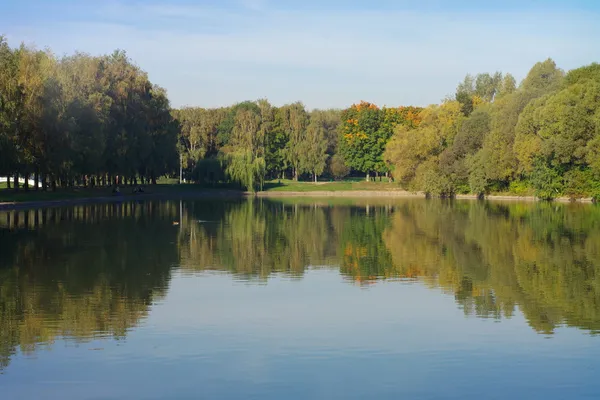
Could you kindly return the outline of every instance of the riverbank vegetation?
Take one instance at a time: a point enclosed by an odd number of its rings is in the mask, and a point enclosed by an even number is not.
[[[103,57],[80,53],[62,57],[22,45],[12,49],[4,39],[0,39],[0,176],[10,176],[12,189],[30,190],[29,180],[15,186],[20,176],[34,180],[34,190],[154,183],[163,175],[209,187],[221,186],[252,191],[264,190],[266,182],[277,180],[299,181],[340,180],[349,176],[396,183],[398,187],[444,197],[470,193],[481,195],[492,193],[533,194],[546,200],[561,196],[600,198],[600,65],[593,64],[565,73],[550,59],[536,64],[519,85],[512,75],[498,72],[467,75],[454,94],[437,104],[423,108],[414,106],[382,107],[363,101],[343,110],[308,110],[301,102],[275,107],[266,98],[213,109],[190,107],[171,109],[165,90],[149,81],[148,75],[121,51]]]
[[[574,198],[600,196],[600,146],[600,65],[594,64],[565,73],[550,59],[536,64],[518,87],[511,76],[481,74],[475,77],[468,76],[458,87],[455,98],[427,108],[421,113],[422,123],[415,129],[397,128],[386,149],[385,158],[393,167],[394,175],[400,182],[410,187],[443,196],[469,192],[483,195],[491,191],[506,191],[519,194],[533,188],[537,197],[551,199],[562,195]]]

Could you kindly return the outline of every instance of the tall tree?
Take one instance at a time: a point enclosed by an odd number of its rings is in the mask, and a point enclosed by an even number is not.
[[[375,170],[377,160],[381,155],[379,146],[373,146],[381,143],[378,132],[382,121],[382,114],[381,109],[374,104],[362,101],[360,104],[355,104],[342,112],[341,119],[339,147],[340,152],[350,167],[366,174],[366,179],[369,180],[371,172]]]
[[[280,111],[283,116],[283,127],[287,140],[285,148],[285,157],[287,164],[292,170],[292,176],[297,182],[302,166],[302,154],[304,143],[306,139],[306,130],[308,123],[308,115],[303,104],[298,102],[281,107]]]
[[[300,170],[311,173],[316,184],[318,176],[324,172],[326,166],[328,143],[328,121],[322,113],[312,113],[307,129],[305,137],[300,146]]]
[[[260,115],[248,109],[239,109],[236,114],[231,136],[229,140],[229,144],[225,150],[228,164],[227,168],[227,172],[233,180],[239,182],[242,186],[251,191],[262,190],[266,168],[264,156],[264,134],[261,130],[260,123],[261,125]]]
[[[23,107],[23,100],[22,89],[18,83],[19,65],[17,52],[10,48],[4,37],[0,36],[0,155],[0,176],[6,176],[10,178],[13,173],[17,171],[18,167],[19,154],[18,137],[18,125]]]

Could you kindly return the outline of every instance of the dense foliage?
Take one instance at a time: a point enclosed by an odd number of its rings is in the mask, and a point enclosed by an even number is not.
[[[551,59],[535,64],[518,88],[512,75],[481,74],[474,78],[469,76],[459,85],[455,96],[439,105],[431,106],[421,112],[423,122],[415,130],[398,125],[386,149],[385,159],[392,166],[395,178],[408,187],[434,195],[445,196],[469,192],[482,195],[492,191],[530,192],[543,199],[551,199],[559,196],[600,198],[600,192],[600,81],[600,65],[594,64],[564,73]]]
[[[178,128],[170,113],[169,102],[163,89],[151,83],[145,73],[130,61],[124,52],[117,51],[107,56],[95,57],[79,53],[59,59],[48,51],[41,51],[23,46],[13,50],[0,36],[0,176],[22,177],[34,175],[36,181],[53,187],[78,185],[118,184],[139,179],[152,181],[177,167],[177,153],[176,144]]]
[[[332,162],[337,151],[337,131],[341,113],[337,110],[315,110],[310,112],[299,102],[274,108],[265,98],[254,102],[247,101],[228,108],[215,109],[187,108],[173,111],[173,115],[182,127],[179,146],[182,151],[183,171],[186,179],[207,184],[233,181],[250,190],[260,190],[265,179],[283,178],[287,176],[297,181],[304,173],[316,181],[317,177],[327,172],[328,176],[339,177],[340,165],[333,166]],[[212,165],[213,169],[207,169],[206,165]]]
[[[384,108],[363,101],[344,110],[307,110],[301,102],[275,107],[264,98],[215,109],[193,108],[171,109],[164,89],[150,83],[148,76],[119,51],[107,56],[95,57],[79,53],[58,59],[52,53],[22,46],[14,50],[0,37],[0,176],[33,177],[45,187],[134,183],[139,179],[154,183],[159,176],[180,174],[185,180],[206,184],[233,184],[252,191],[262,189],[265,180],[285,178],[317,180],[320,175],[336,180],[350,174],[393,177],[403,187],[439,196],[452,196],[458,193],[485,194],[491,192],[531,193],[547,200],[559,196],[600,198],[600,65],[594,64],[565,73],[550,59],[536,64],[520,84],[508,73],[467,75],[454,94],[437,106]]]

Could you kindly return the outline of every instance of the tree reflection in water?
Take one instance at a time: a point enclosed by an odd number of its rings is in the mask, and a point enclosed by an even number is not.
[[[383,279],[416,281],[452,294],[466,314],[487,318],[509,318],[520,309],[533,329],[547,335],[563,324],[587,330],[593,334],[600,331],[600,207],[564,204],[405,200],[310,200],[278,201],[251,199],[224,201],[172,201],[94,205],[0,213],[0,364],[5,367],[18,348],[26,354],[59,339],[83,341],[98,337],[123,337],[147,315],[152,304],[164,297],[174,266],[183,274],[196,274],[206,271],[225,271],[240,279],[263,282],[276,273],[300,279],[307,269],[325,268],[338,269],[344,278],[360,285],[374,284]]]

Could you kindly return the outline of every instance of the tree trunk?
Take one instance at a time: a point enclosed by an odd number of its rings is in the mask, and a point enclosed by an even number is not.
[[[317,183],[317,175],[318,174],[314,173],[314,182]]]
[[[47,190],[47,174],[43,173],[41,175],[42,187],[42,189],[45,193]]]
[[[138,185],[137,177],[135,175],[133,178],[133,185],[136,186]]]
[[[296,168],[294,168],[294,181],[296,181],[297,183],[298,179],[298,172]]]
[[[11,177],[9,176],[7,176],[7,189],[11,189]]]
[[[39,168],[36,167],[35,169],[34,176],[34,189],[35,191],[39,191],[39,185],[40,177]]]
[[[56,191],[57,187],[57,182],[55,177],[53,176],[51,176],[51,185],[52,191]]]
[[[24,189],[27,193],[29,190],[29,174],[27,171],[24,175]]]
[[[367,172],[366,175],[366,181],[369,182],[370,180],[370,172]]]
[[[18,173],[15,173],[13,179],[14,177],[14,189],[17,193],[19,190]]]

